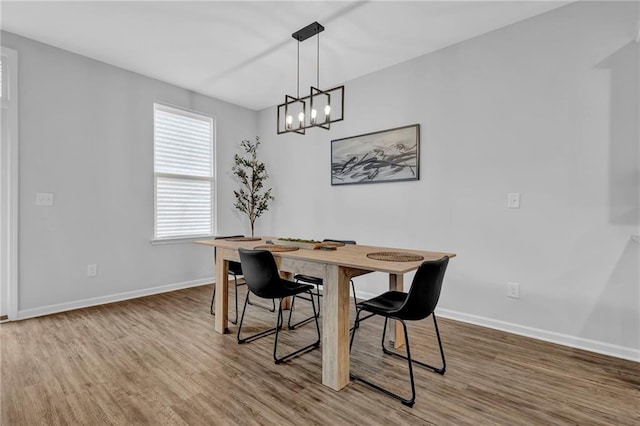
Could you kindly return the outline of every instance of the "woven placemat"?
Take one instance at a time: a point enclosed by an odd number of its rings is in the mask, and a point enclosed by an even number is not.
[[[260,241],[262,239],[259,237],[234,237],[232,238],[227,238],[225,239],[226,241],[237,242],[256,241]]]
[[[259,245],[253,248],[256,249],[263,249],[268,250],[272,252],[279,252],[294,251],[300,249],[297,247],[288,246],[276,245],[269,244],[267,245]]]
[[[415,254],[402,252],[374,252],[372,253],[368,253],[366,257],[376,260],[386,261],[403,262],[410,262],[424,260],[424,256]]]

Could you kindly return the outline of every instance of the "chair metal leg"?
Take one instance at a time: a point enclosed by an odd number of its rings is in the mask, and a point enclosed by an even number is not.
[[[229,320],[233,325],[237,325],[238,319],[238,284],[237,277],[235,274],[233,275],[234,279],[235,305],[235,320]]]
[[[356,309],[357,311],[357,301],[356,296],[355,285],[353,280],[350,280],[351,285],[353,293],[354,306]]]
[[[355,332],[359,327],[361,322],[374,316],[376,314],[370,314],[364,317],[365,318],[360,318],[360,314],[363,310],[358,308],[356,304],[356,318],[354,322],[354,326],[349,330],[351,334],[349,351],[351,351],[351,347],[352,347],[355,336]]]
[[[351,352],[351,350],[355,336],[356,331],[359,327],[359,317],[361,310],[358,310],[357,305],[356,308],[356,316],[354,326],[350,331],[351,331],[351,336],[350,341],[349,352]]]
[[[279,358],[277,355],[277,347],[279,331],[282,327],[283,323],[282,306],[282,298],[280,300],[276,322],[274,347],[273,352],[273,358],[276,364],[279,364],[296,356],[307,352],[320,346],[320,330],[318,321],[318,317],[313,299],[313,294],[309,291],[311,298],[314,316],[310,318],[315,318],[318,339],[315,342]]]
[[[354,326],[350,328],[350,332],[351,332],[360,326],[360,322],[361,322],[374,316],[376,315],[372,313],[370,313],[370,314],[362,318],[359,318],[359,315],[356,315],[356,319],[354,322]],[[358,313],[358,306],[356,303],[356,313]]]
[[[214,284],[214,286],[211,300],[210,313],[211,315],[215,315],[214,308],[214,303],[216,291],[216,284]]]
[[[237,325],[238,317],[238,287],[246,284],[242,283],[238,284],[237,277],[234,273],[235,289],[235,320],[229,320],[232,324]],[[275,303],[274,299],[271,299],[272,303],[272,308],[268,308],[259,304],[253,304],[249,299],[249,305],[256,306],[265,309],[269,310],[271,312],[275,312]],[[247,295],[250,293],[248,289]]]
[[[296,296],[293,296],[291,302],[290,308],[289,310],[288,325],[288,329],[292,329],[297,325],[299,325],[299,322],[298,324],[294,324],[294,326],[291,325],[292,313],[293,313],[295,304]]]
[[[411,390],[412,394],[410,399],[406,399],[401,396],[390,391],[376,384],[353,374],[350,374],[350,378],[361,382],[385,394],[401,401],[401,403],[409,407],[413,407],[415,400],[415,384],[411,358],[407,327],[404,321],[401,321],[404,331],[405,343],[407,350],[407,358],[410,378]],[[353,332],[351,338],[350,351],[353,344],[355,333],[358,327],[354,326]],[[359,325],[359,316],[361,311],[358,311],[356,317],[356,324]],[[388,318],[385,317],[385,329],[387,324]]]
[[[320,301],[321,297],[318,286],[316,286],[316,295],[318,302],[318,307],[317,314],[314,307],[314,315],[304,319],[292,325],[291,323],[292,315],[296,298],[299,298],[296,296],[292,296],[292,303],[290,309],[288,323],[288,328],[291,330],[314,319],[315,317],[316,321],[320,314]],[[310,299],[304,299],[309,300],[313,303],[313,294],[309,290],[310,295]]]
[[[353,294],[354,306],[357,313],[357,301],[355,289],[355,285],[353,280],[350,280],[351,286],[352,286]],[[354,329],[359,327],[359,321],[354,321],[354,324],[350,331]]]
[[[296,296],[294,296],[292,301],[291,310],[289,314],[288,327],[289,329],[293,329],[298,326],[306,323],[314,319],[313,316],[306,318],[292,325],[291,322],[292,314],[293,310],[293,306],[295,302]],[[319,316],[321,311],[321,300],[322,296],[320,293],[318,284],[316,287],[316,296],[318,303],[318,311],[317,315]],[[354,306],[357,312],[357,302],[355,290],[355,285],[353,280],[349,280],[351,285],[354,297]],[[358,326],[354,324],[354,327]],[[313,296],[310,297],[313,298]]]
[[[436,334],[439,346],[440,353],[442,361],[442,367],[437,367],[433,366],[420,361],[414,360],[412,362],[418,365],[429,369],[440,375],[444,375],[446,370],[446,362],[442,344],[436,319],[435,314],[432,313]],[[382,345],[383,352],[386,354],[395,356],[400,358],[407,359],[407,356],[388,349],[385,345],[385,338],[387,326],[388,318],[386,318],[383,332]]]
[[[269,308],[260,304],[255,304],[250,301],[249,300],[249,305],[260,307],[260,308],[268,310],[270,312],[275,312],[275,300],[273,299],[271,299],[272,303],[272,306],[273,307]],[[241,285],[245,285],[244,282],[243,284],[239,284]]]
[[[237,275],[233,274],[235,287],[235,320],[229,320],[232,324],[237,325],[239,309],[238,308],[238,294],[237,290],[239,286],[245,285],[244,283],[238,284]],[[214,287],[211,300],[210,313],[211,315],[215,315],[214,309],[214,305],[216,290],[215,283]],[[267,309],[271,312],[275,312],[275,302],[272,298],[272,308],[268,308],[260,305],[255,305],[262,308]],[[250,300],[249,302],[250,305],[254,305]]]
[[[282,357],[277,357],[277,345],[279,332],[283,325],[282,298],[279,299],[278,310],[275,327],[261,332],[245,338],[241,338],[241,331],[247,306],[249,303],[249,291],[245,300],[245,301],[237,333],[237,340],[240,345],[275,333],[273,356],[275,363],[279,364],[301,354],[316,348],[320,346],[320,330],[318,321],[316,316],[317,340],[311,344],[286,355]],[[312,302],[314,313],[316,312],[315,303]]]
[[[275,333],[277,330],[277,328],[273,328],[253,335],[245,338],[241,338],[241,334],[242,326],[249,298],[249,290],[245,299],[244,306],[240,320],[237,333],[237,342],[240,344],[246,343],[266,336]]]
[[[289,329],[293,329],[298,326],[306,323],[312,320],[315,317],[309,317],[302,320],[292,325],[291,322],[291,318],[293,309],[293,305],[296,297],[294,295],[292,303],[292,308],[289,316],[288,325]],[[322,296],[320,293],[318,284],[316,286],[316,296],[318,303],[318,316],[320,315],[321,309],[321,300]],[[351,285],[354,297],[354,306],[357,312],[357,302],[355,289],[355,285],[353,280],[349,280]],[[356,325],[353,326],[356,327]],[[307,300],[309,299],[304,299]]]

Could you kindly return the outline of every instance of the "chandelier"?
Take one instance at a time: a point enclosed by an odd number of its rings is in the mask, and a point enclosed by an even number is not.
[[[344,85],[325,90],[319,89],[319,33],[325,30],[317,21],[292,34],[293,38],[297,40],[297,96],[285,95],[285,102],[277,107],[277,134],[290,133],[305,134],[305,130],[312,127],[318,127],[329,130],[331,123],[342,121],[344,117]],[[315,35],[316,36],[317,46],[317,64],[316,87],[311,85],[309,95],[300,97],[300,43]]]

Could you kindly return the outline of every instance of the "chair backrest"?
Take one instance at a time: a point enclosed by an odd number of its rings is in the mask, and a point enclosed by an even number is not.
[[[228,268],[229,274],[238,275],[243,275],[243,271],[242,270],[240,262],[230,261],[228,263]],[[239,238],[244,236],[242,235],[232,235],[228,236],[218,236],[214,237],[215,240],[233,238]],[[214,248],[214,259],[217,251],[217,248]]]
[[[269,297],[276,290],[282,287],[279,272],[273,256],[271,252],[267,250],[251,250],[240,248],[238,249],[246,283],[250,290],[259,297]]]
[[[445,273],[449,260],[446,256],[438,260],[423,262],[417,271],[415,275],[405,303],[399,309],[396,314],[397,317],[408,320],[421,320],[431,315],[434,311],[439,299]]]
[[[324,239],[323,242],[334,242],[347,244],[352,245],[356,245],[356,241],[352,240],[347,240],[329,239]]]

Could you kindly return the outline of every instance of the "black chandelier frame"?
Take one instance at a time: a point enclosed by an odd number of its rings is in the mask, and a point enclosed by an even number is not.
[[[300,98],[299,87],[299,46],[301,42],[313,36],[317,36],[317,84],[319,87],[319,33],[324,31],[324,27],[317,22],[315,22],[293,33],[292,37],[298,41],[297,76],[297,86],[298,92],[296,97],[285,95],[285,102],[277,106],[277,134],[292,133],[305,134],[306,129],[316,127],[329,130],[332,123],[338,122],[344,120],[344,85],[334,87],[325,91],[311,85],[309,95]],[[320,97],[325,97],[327,102],[323,104],[329,107],[329,111],[325,110],[324,119],[320,120],[310,114],[311,111],[316,111],[313,104],[317,104]],[[291,111],[296,104],[301,105],[296,109],[303,114],[303,119],[298,121],[297,125],[294,125]],[[338,98],[340,103],[340,108],[337,115],[334,107],[331,103],[332,96],[334,99]],[[288,116],[292,122],[287,122]]]

